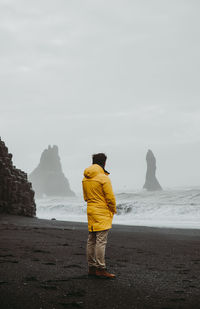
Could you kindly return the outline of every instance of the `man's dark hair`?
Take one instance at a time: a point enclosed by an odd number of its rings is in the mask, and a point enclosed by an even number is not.
[[[104,153],[100,153],[96,154],[93,154],[92,157],[92,162],[93,164],[97,164],[101,166],[103,169],[105,166],[105,165],[107,157]]]

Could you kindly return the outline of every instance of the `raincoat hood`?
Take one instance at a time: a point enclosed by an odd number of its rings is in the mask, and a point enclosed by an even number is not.
[[[98,164],[94,164],[90,166],[84,170],[84,176],[88,179],[89,179],[93,178],[99,174],[102,174],[109,175],[109,172],[108,172],[99,165]]]

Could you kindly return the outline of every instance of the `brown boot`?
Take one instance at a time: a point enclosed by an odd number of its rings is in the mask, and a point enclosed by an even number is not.
[[[96,267],[92,266],[90,267],[89,267],[88,271],[88,275],[91,276],[95,276],[96,274]]]
[[[96,276],[102,278],[108,278],[112,279],[116,277],[115,275],[110,273],[105,270],[107,269],[96,269]]]

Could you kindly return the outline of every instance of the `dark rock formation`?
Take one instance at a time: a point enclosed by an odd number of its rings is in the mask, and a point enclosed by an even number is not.
[[[44,150],[41,156],[39,166],[28,176],[33,185],[37,197],[52,196],[75,196],[74,192],[71,191],[69,183],[62,170],[60,159],[58,152],[58,147],[54,145],[53,147],[49,146],[48,149]]]
[[[144,188],[150,191],[162,190],[162,188],[159,183],[156,177],[156,160],[152,151],[150,150],[149,149],[146,156],[147,166],[146,179],[145,183],[143,187]]]
[[[36,211],[36,207],[34,199],[34,192],[32,189],[31,183],[28,182],[27,178],[27,174],[20,170],[14,167],[12,161],[12,154],[8,153],[8,148],[6,147],[4,142],[0,140],[0,212],[10,213],[11,214],[29,216],[31,217],[35,216]]]

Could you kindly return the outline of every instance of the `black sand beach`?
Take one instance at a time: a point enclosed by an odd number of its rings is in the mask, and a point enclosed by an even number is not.
[[[1,215],[0,220],[0,305],[2,309],[9,308],[26,309],[79,308],[110,308],[158,308],[162,309],[179,308],[200,308],[199,296],[200,292],[200,230],[164,229],[142,227],[120,226],[114,226],[110,233],[106,255],[108,269],[117,275],[116,280],[88,278],[85,251],[87,235],[87,225],[79,223],[43,220],[15,216]]]

